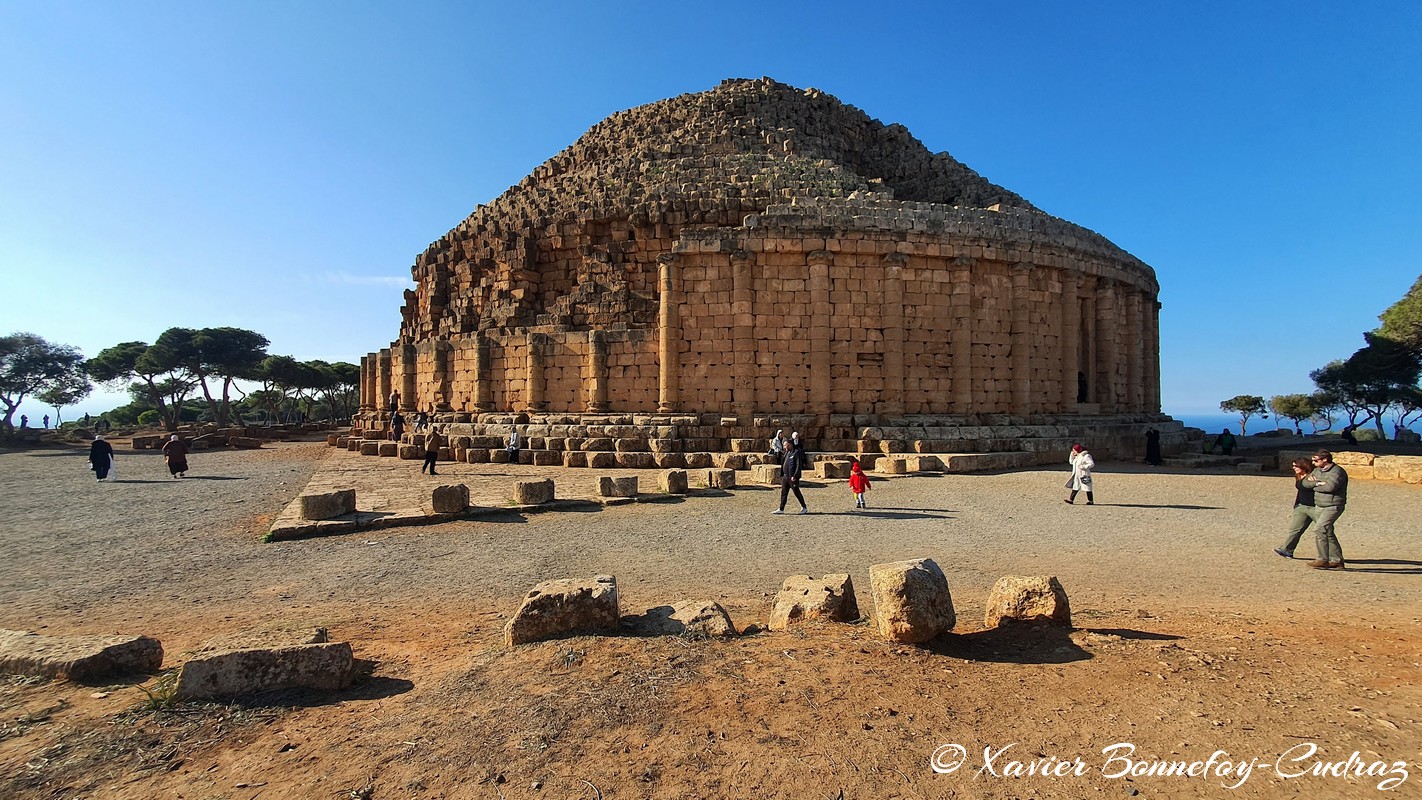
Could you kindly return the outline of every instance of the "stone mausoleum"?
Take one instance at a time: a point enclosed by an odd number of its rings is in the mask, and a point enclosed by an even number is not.
[[[1076,439],[1123,458],[1141,451],[1146,427],[1161,429],[1168,451],[1184,440],[1180,424],[1160,415],[1157,281],[1153,269],[1098,234],[1050,215],[943,153],[932,153],[899,124],[885,124],[825,93],[761,79],[740,80],[614,114],[444,235],[417,258],[397,340],[362,359],[360,426],[371,436],[388,425],[387,397],[396,389],[406,415],[420,409],[472,436],[499,435],[516,423],[537,445],[571,451],[588,448],[727,452],[781,429],[799,430],[816,452],[1025,452],[1057,460]]]

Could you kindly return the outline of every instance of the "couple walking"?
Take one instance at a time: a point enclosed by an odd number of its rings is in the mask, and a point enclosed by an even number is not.
[[[1317,558],[1307,565],[1314,569],[1345,569],[1345,564],[1340,545],[1334,530],[1334,524],[1346,509],[1348,476],[1343,468],[1333,463],[1331,451],[1319,450],[1309,459],[1298,458],[1291,463],[1295,479],[1296,495],[1289,532],[1283,545],[1273,551],[1282,557],[1291,558],[1303,534],[1310,526],[1314,526]]]

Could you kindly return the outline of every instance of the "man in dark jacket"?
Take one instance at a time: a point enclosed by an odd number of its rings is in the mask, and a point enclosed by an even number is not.
[[[805,501],[798,484],[802,474],[803,464],[803,448],[798,439],[792,439],[786,450],[781,466],[782,478],[782,485],[779,508],[772,514],[783,514],[788,495],[792,490],[801,507],[800,514],[807,514],[808,510]]]

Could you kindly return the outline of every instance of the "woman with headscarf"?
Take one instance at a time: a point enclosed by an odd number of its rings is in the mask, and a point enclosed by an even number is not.
[[[1094,467],[1094,460],[1088,451],[1080,444],[1074,444],[1068,460],[1072,468],[1072,474],[1065,485],[1070,491],[1070,497],[1064,500],[1067,504],[1073,504],[1078,491],[1085,490],[1087,499],[1086,505],[1094,505],[1092,474]]]
[[[172,434],[170,439],[162,448],[166,463],[173,478],[185,477],[188,466],[186,458],[189,451],[187,444],[179,439],[178,435]]]
[[[785,447],[785,442],[783,436],[783,430],[777,430],[775,434],[770,441],[767,457],[773,460],[774,463],[781,463],[783,459]]]
[[[110,474],[114,475],[116,481],[116,474],[113,470],[114,451],[111,445],[106,441],[102,435],[96,435],[92,442],[89,457],[89,461],[98,481],[104,481]]]

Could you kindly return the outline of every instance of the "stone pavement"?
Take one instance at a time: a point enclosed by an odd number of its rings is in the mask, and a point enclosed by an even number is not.
[[[473,464],[441,460],[433,477],[420,472],[422,461],[366,456],[341,448],[330,448],[330,453],[317,468],[302,494],[315,494],[355,488],[357,514],[318,521],[301,519],[299,495],[276,517],[267,536],[268,541],[328,535],[364,529],[434,523],[518,511],[545,509],[549,506],[518,506],[512,501],[514,486],[518,481],[551,478],[556,486],[554,507],[592,503],[607,505],[665,499],[658,486],[659,469],[600,469],[504,464]],[[432,492],[437,486],[462,483],[469,488],[471,510],[457,514],[438,514],[433,511]],[[604,498],[599,495],[599,479],[607,476],[616,477],[637,476],[639,498]],[[705,469],[687,469],[692,494],[724,494],[722,489],[705,490]],[[749,472],[737,472],[737,480],[749,480]]]

